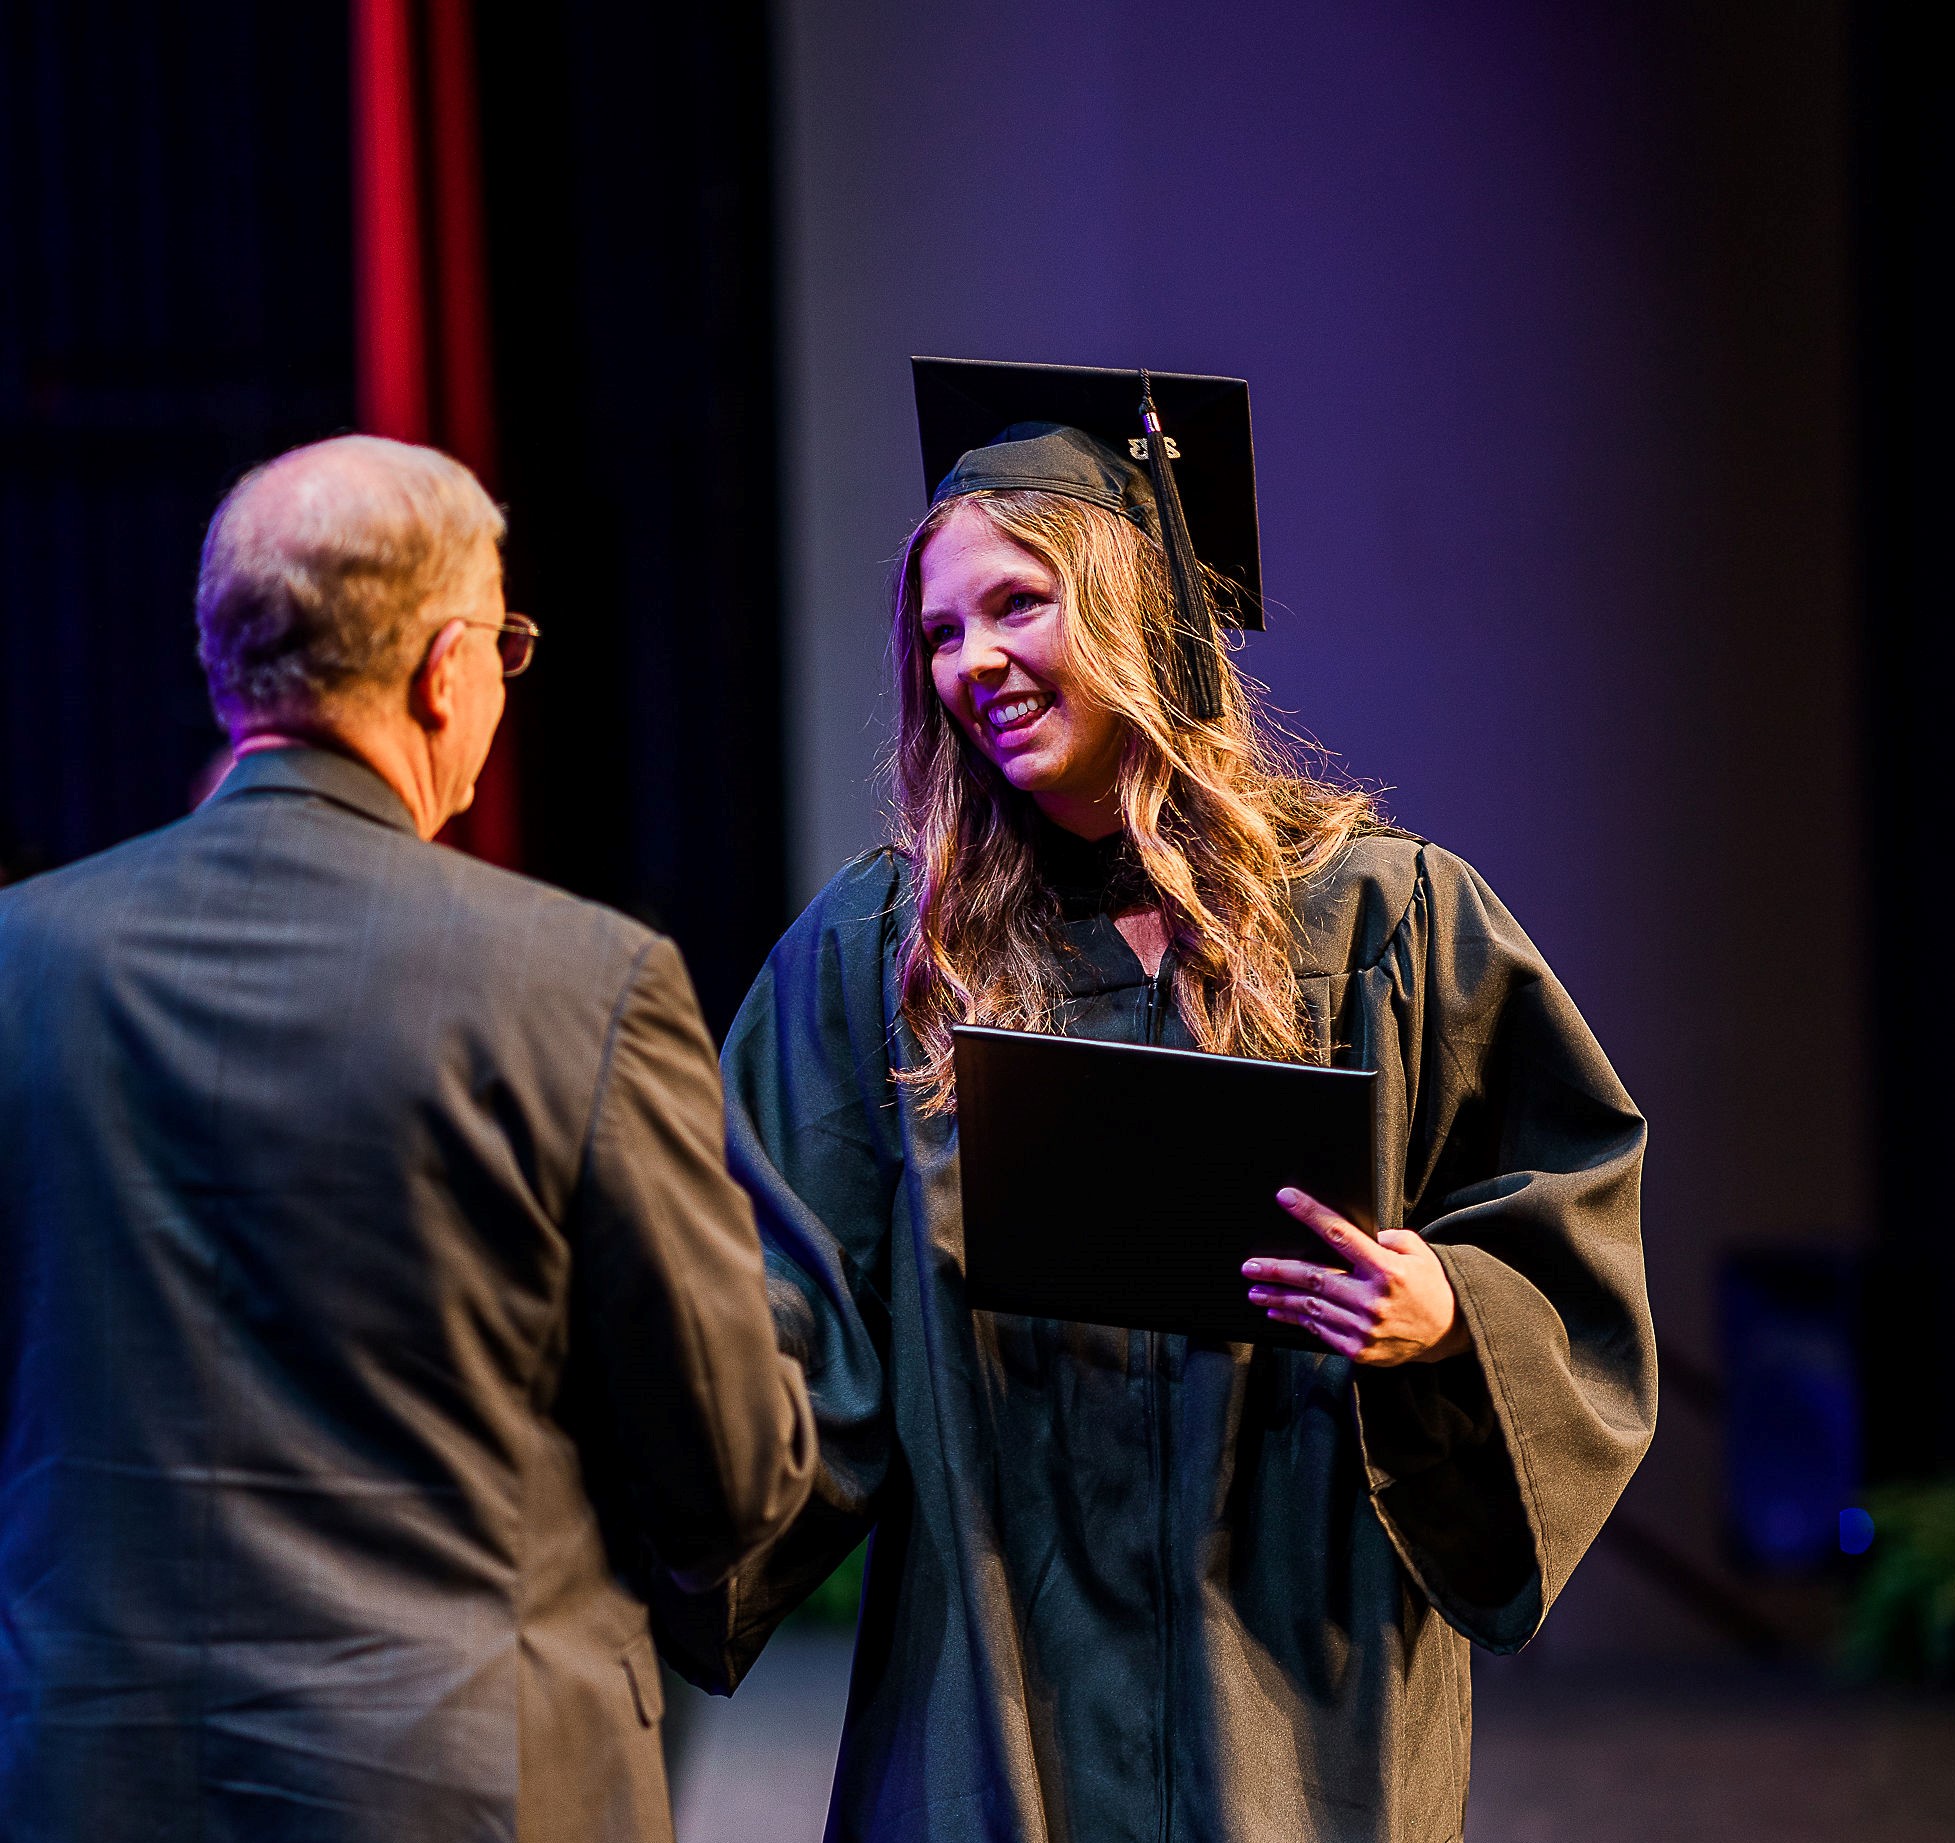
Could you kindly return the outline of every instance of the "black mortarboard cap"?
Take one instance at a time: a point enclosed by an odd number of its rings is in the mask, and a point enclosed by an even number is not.
[[[1230,581],[1235,591],[1219,614],[1231,625],[1259,629],[1264,625],[1248,390],[1243,380],[1179,374],[918,357],[912,360],[927,494],[933,503],[979,490],[1046,490],[1085,500],[1129,518],[1163,545],[1174,581],[1178,612],[1177,701],[1190,717],[1206,721],[1220,714],[1215,602],[1202,588],[1196,560]]]

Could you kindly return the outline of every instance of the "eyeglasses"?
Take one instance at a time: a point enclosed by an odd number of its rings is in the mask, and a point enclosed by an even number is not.
[[[509,614],[502,624],[476,620],[464,620],[463,625],[491,629],[497,634],[496,646],[501,661],[503,678],[508,679],[521,675],[531,664],[540,629],[535,622],[519,614]]]

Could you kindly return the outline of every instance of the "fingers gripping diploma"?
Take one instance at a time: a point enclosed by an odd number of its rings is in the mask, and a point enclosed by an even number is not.
[[[1471,1340],[1449,1280],[1436,1255],[1419,1235],[1402,1229],[1383,1230],[1375,1242],[1342,1217],[1299,1190],[1287,1188],[1276,1193],[1279,1206],[1310,1229],[1351,1264],[1348,1273],[1308,1261],[1262,1257],[1243,1263],[1251,1303],[1266,1306],[1268,1317],[1312,1332],[1333,1350],[1362,1364],[1381,1366],[1438,1361],[1467,1351]]]

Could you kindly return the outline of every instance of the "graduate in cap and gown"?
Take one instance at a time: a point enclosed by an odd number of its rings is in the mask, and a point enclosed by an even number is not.
[[[890,844],[845,866],[778,944],[724,1048],[731,1166],[756,1198],[779,1338],[805,1368],[822,1444],[808,1508],[774,1546],[711,1596],[667,1595],[658,1618],[667,1655],[704,1687],[731,1690],[783,1618],[867,1536],[870,1558],[827,1834],[847,1842],[1148,1843],[1308,1839],[1445,1843],[1462,1830],[1471,1729],[1468,1645],[1512,1653],[1532,1636],[1641,1459],[1654,1427],[1655,1369],[1638,1230],[1644,1124],[1568,995],[1488,885],[1457,856],[1379,821],[1364,793],[1321,776],[1263,720],[1217,625],[1262,625],[1247,387],[1234,380],[919,359],[915,370],[930,507],[900,556],[892,609],[900,707]],[[1280,1200],[1324,1259],[1268,1263],[1241,1284],[1277,1322],[1315,1334],[1308,1350],[975,1312],[965,1296],[952,1027],[961,1022],[1377,1071],[1377,1242],[1301,1193]]]

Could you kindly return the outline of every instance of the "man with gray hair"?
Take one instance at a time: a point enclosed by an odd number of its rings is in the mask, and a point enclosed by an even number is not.
[[[430,450],[351,436],[291,452],[243,479],[212,520],[197,592],[201,657],[239,762],[195,815],[91,859],[0,892],[0,1829],[10,1841],[196,1839],[631,1843],[670,1836],[646,1595],[665,1575],[694,1590],[714,1584],[785,1525],[808,1493],[814,1443],[800,1368],[776,1352],[749,1203],[725,1173],[719,1077],[674,946],[626,918],[428,843],[470,800],[513,674],[527,664],[537,631],[502,606],[499,512],[464,467]]]

